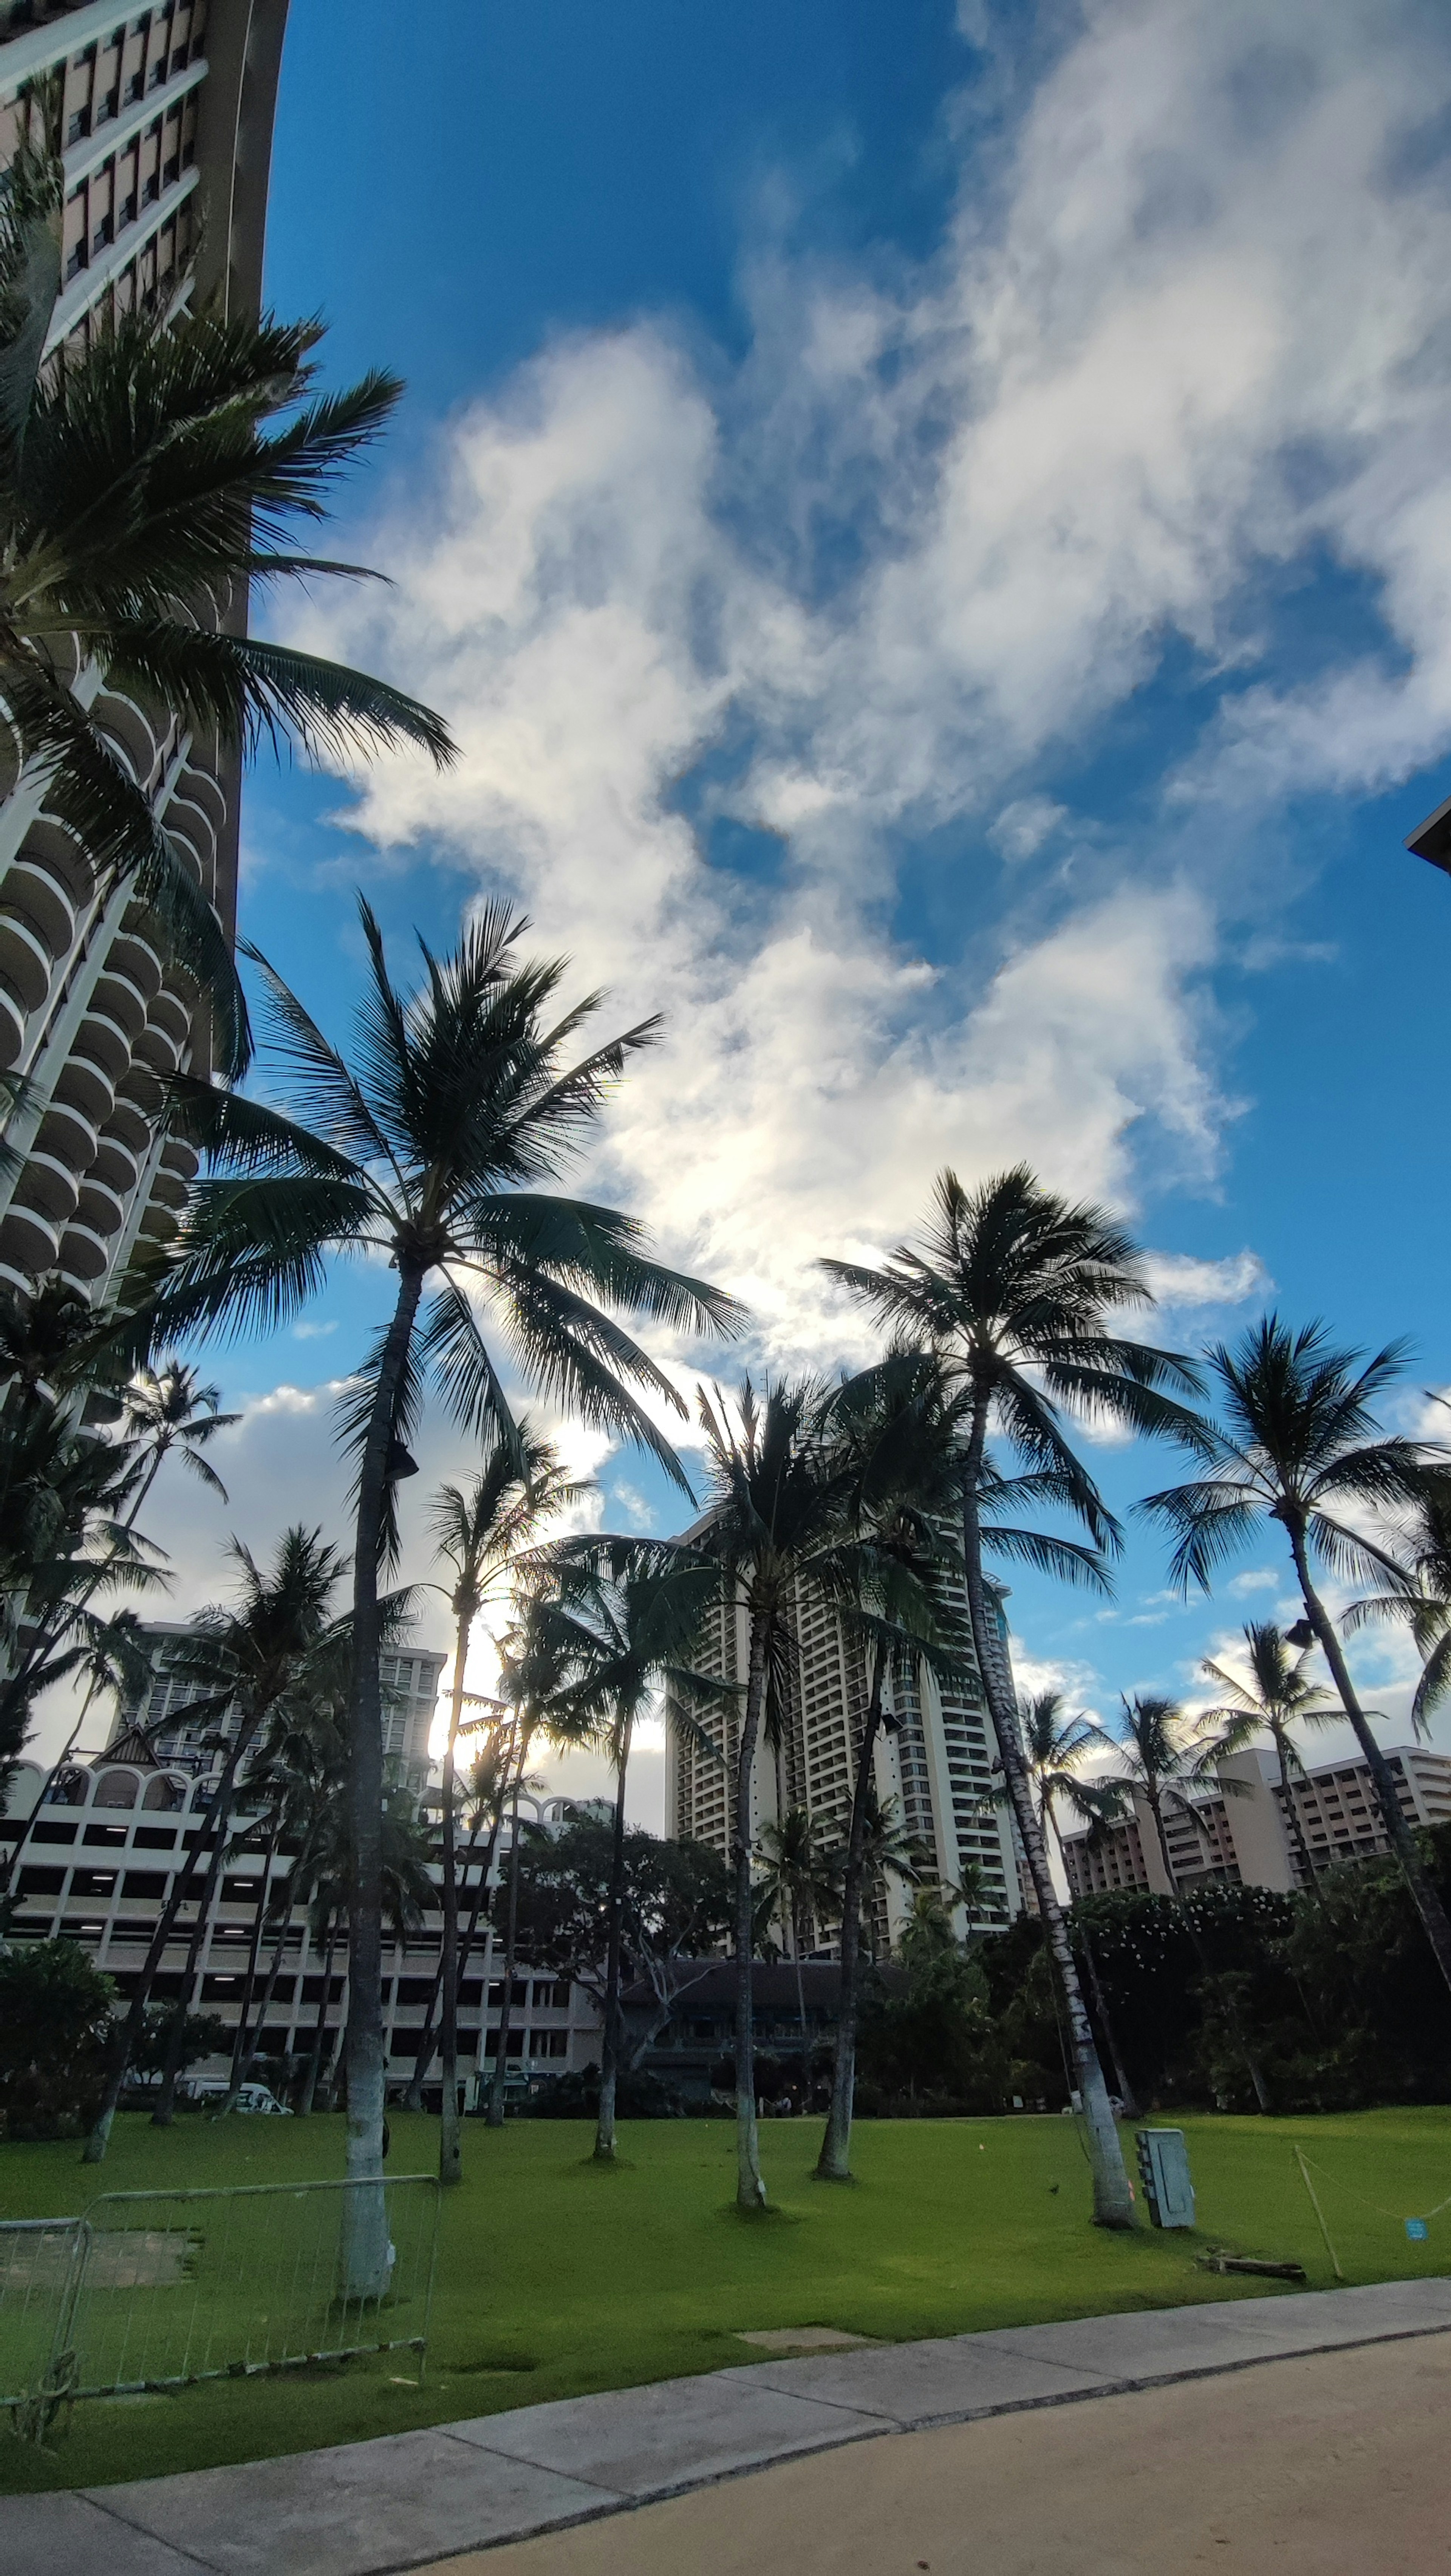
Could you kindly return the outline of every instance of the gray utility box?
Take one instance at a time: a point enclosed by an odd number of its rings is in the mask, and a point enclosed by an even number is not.
[[[1143,2129],[1137,2132],[1136,2139],[1139,2169],[1153,2223],[1163,2229],[1195,2227],[1195,2204],[1185,2137],[1180,2129]]]

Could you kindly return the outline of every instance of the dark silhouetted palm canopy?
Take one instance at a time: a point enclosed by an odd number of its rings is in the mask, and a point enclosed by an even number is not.
[[[360,569],[296,551],[295,527],[321,520],[335,476],[384,426],[402,387],[376,370],[348,390],[316,396],[310,360],[322,327],[139,304],[80,345],[45,350],[60,290],[64,171],[55,149],[55,101],[40,93],[9,171],[0,220],[0,684],[17,757],[45,779],[48,808],[76,829],[102,879],[131,878],[162,919],[174,950],[212,989],[218,1061],[235,1073],[247,1058],[246,1017],[222,925],[76,677],[99,665],[110,687],[162,708],[203,739],[252,750],[269,739],[336,762],[406,741],[445,761],[453,749],[440,718],[401,692],[328,660],[237,631],[248,587],[322,574],[357,577]]]
[[[1416,1499],[1408,1525],[1402,1530],[1400,1551],[1406,1562],[1406,1575],[1397,1575],[1379,1591],[1351,1605],[1344,1618],[1347,1630],[1357,1629],[1372,1621],[1391,1620],[1409,1628],[1423,1667],[1411,1707],[1412,1724],[1419,1735],[1427,1735],[1429,1718],[1451,1690],[1451,1475],[1433,1469]]]
[[[694,1651],[719,1587],[718,1568],[682,1547],[645,1540],[604,1538],[573,1543],[558,1561],[558,1592],[540,1602],[536,1616],[541,1637],[559,1658],[564,1678],[557,1709],[579,1734],[592,1736],[615,1772],[615,1791],[607,1933],[606,1986],[595,2157],[607,2163],[616,2157],[615,2104],[621,2049],[620,2009],[621,1961],[626,1874],[626,1783],[634,1729],[666,1689],[678,1713],[720,1699],[721,1683],[695,1666]]]
[[[1413,1582],[1393,1552],[1365,1529],[1366,1516],[1415,1513],[1440,1455],[1402,1436],[1382,1432],[1375,1407],[1398,1380],[1406,1357],[1405,1344],[1391,1344],[1372,1356],[1335,1347],[1318,1321],[1295,1331],[1273,1312],[1248,1329],[1235,1346],[1217,1345],[1207,1355],[1219,1418],[1194,1417],[1179,1435],[1202,1465],[1194,1481],[1148,1496],[1139,1508],[1173,1537],[1172,1572],[1181,1585],[1209,1588],[1213,1572],[1271,1523],[1285,1534],[1310,1630],[1324,1652],[1338,1693],[1370,1771],[1381,1814],[1445,1981],[1451,1987],[1451,1922],[1424,1869],[1385,1758],[1354,1687],[1339,1635],[1313,1579],[1316,1562],[1336,1578],[1389,1577],[1393,1587],[1410,1591]]]
[[[373,912],[360,906],[369,967],[348,1062],[264,961],[258,962],[292,1114],[179,1078],[174,1105],[207,1147],[210,1161],[160,1279],[155,1332],[270,1329],[288,1321],[321,1284],[331,1254],[381,1254],[397,1280],[391,1317],[368,1356],[343,1421],[358,1458],[354,1612],[357,1663],[351,1746],[355,1882],[350,1908],[348,2099],[350,2172],[380,2178],[384,2086],[377,1828],[382,1784],[377,1611],[378,1564],[396,1545],[394,1491],[430,1380],[462,1430],[523,1451],[492,1346],[493,1331],[524,1382],[595,1427],[646,1447],[688,1494],[676,1455],[640,1397],[684,1411],[670,1380],[616,1319],[623,1309],[679,1331],[714,1334],[735,1329],[740,1311],[726,1294],[650,1259],[641,1226],[615,1210],[556,1194],[548,1185],[585,1138],[629,1056],[652,1040],[658,1023],[646,1021],[571,1063],[568,1051],[601,1002],[597,994],[560,1008],[564,960],[519,961],[515,947],[525,924],[500,905],[483,906],[445,959],[423,950],[424,975],[412,995],[394,986]],[[384,2278],[387,2239],[380,2194],[370,2219],[373,2270],[359,2238],[348,2278],[355,2289]]]
[[[1152,1434],[1168,1429],[1182,1413],[1176,1398],[1198,1385],[1193,1367],[1170,1352],[1111,1330],[1112,1319],[1152,1303],[1135,1245],[1104,1210],[1063,1200],[1021,1165],[968,1190],[951,1170],[940,1175],[921,1247],[903,1246],[878,1270],[831,1259],[822,1265],[897,1341],[914,1341],[934,1351],[963,1408],[961,1499],[964,1568],[974,1643],[1016,1820],[1063,1988],[1092,2153],[1096,2220],[1125,2228],[1135,2223],[1128,2180],[1022,1753],[1017,1715],[982,1570],[985,1546],[1068,1580],[1107,1586],[1103,1555],[1118,1550],[1121,1534],[1072,1444],[1064,1414]],[[1010,1487],[1024,1501],[1061,1508],[1080,1524],[1089,1543],[1004,1524],[990,1533],[983,1512],[989,1485],[1001,1483],[989,1454],[989,1436],[1006,1441],[1023,1465]]]

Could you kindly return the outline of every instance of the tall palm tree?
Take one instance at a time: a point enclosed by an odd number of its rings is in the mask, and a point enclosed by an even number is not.
[[[124,1432],[134,1442],[144,1467],[128,1517],[128,1526],[135,1522],[169,1456],[174,1452],[181,1464],[224,1503],[228,1500],[226,1487],[203,1453],[209,1441],[241,1420],[240,1414],[222,1412],[219,1388],[201,1383],[196,1372],[173,1354],[154,1367],[143,1364],[130,1379],[121,1396]]]
[[[1223,1701],[1203,1712],[1203,1723],[1220,1727],[1231,1751],[1258,1733],[1268,1733],[1279,1763],[1279,1786],[1305,1886],[1318,1901],[1323,1901],[1300,1810],[1292,1788],[1292,1774],[1304,1774],[1304,1763],[1293,1737],[1299,1725],[1325,1726],[1334,1722],[1339,1707],[1328,1690],[1309,1679],[1306,1670],[1312,1648],[1295,1653],[1274,1621],[1248,1623],[1243,1630],[1248,1674],[1244,1676],[1207,1658],[1200,1667],[1206,1678],[1226,1695]]]
[[[239,1571],[237,1603],[207,1607],[168,1659],[169,1668],[200,1689],[189,1713],[195,1723],[216,1722],[223,1759],[209,1802],[207,1832],[212,1846],[191,1938],[155,2122],[165,2126],[172,2119],[182,2033],[225,1854],[239,1772],[266,1720],[287,1698],[305,1686],[308,1659],[332,1644],[331,1598],[346,1570],[344,1562],[319,1534],[294,1525],[282,1534],[272,1568],[263,1570],[239,1541],[229,1551]],[[116,2108],[157,1971],[183,1902],[194,1884],[188,1867],[175,1873],[125,2017],[118,2020],[110,2049],[102,2106],[82,2160],[97,2163],[105,2156]]]
[[[415,701],[365,675],[240,631],[230,611],[250,587],[319,576],[359,578],[359,568],[296,551],[298,531],[321,519],[338,472],[382,430],[402,391],[397,380],[375,370],[346,392],[317,396],[313,360],[322,326],[138,304],[82,346],[45,347],[62,285],[63,170],[54,85],[39,84],[12,162],[0,216],[0,689],[17,755],[45,783],[48,809],[76,829],[104,881],[130,878],[164,923],[172,948],[212,989],[218,1062],[235,1074],[247,1060],[246,1016],[223,927],[71,670],[101,664],[112,687],[138,693],[203,738],[251,750],[266,740],[332,756],[410,741],[445,762],[454,750],[442,721]]]
[[[511,1579],[518,1558],[542,1521],[582,1497],[587,1485],[567,1479],[555,1449],[521,1422],[512,1440],[492,1420],[483,1426],[484,1464],[468,1489],[446,1483],[434,1501],[430,1525],[436,1550],[452,1572],[449,1599],[455,1622],[454,1667],[441,1784],[442,1815],[441,2072],[440,2180],[451,2184],[462,2180],[462,2141],[457,2082],[458,1896],[456,1825],[456,1761],[466,1699],[466,1670],[474,1627],[487,1602]]]
[[[1167,1821],[1170,1810],[1193,1817],[1193,1792],[1211,1784],[1225,1798],[1247,1794],[1246,1785],[1221,1767],[1242,1739],[1238,1728],[1226,1735],[1207,1736],[1202,1725],[1190,1725],[1176,1702],[1156,1693],[1122,1697],[1123,1725],[1116,1742],[1122,1766],[1116,1784],[1148,1807],[1171,1899],[1187,1929],[1205,1979],[1211,1974],[1200,1930],[1191,1907],[1186,1902],[1168,1838]],[[1229,1991],[1225,1989],[1230,2020],[1262,2114],[1272,2108],[1267,2083]]]
[[[1174,1538],[1171,1568],[1175,1581],[1209,1590],[1212,1573],[1270,1521],[1284,1531],[1309,1629],[1324,1653],[1341,1703],[1367,1765],[1386,1833],[1444,1980],[1451,1988],[1451,1922],[1421,1859],[1386,1760],[1353,1683],[1341,1640],[1311,1573],[1317,1562],[1337,1577],[1371,1575],[1409,1593],[1415,1581],[1393,1553],[1345,1515],[1415,1513],[1437,1458],[1422,1444],[1380,1430],[1375,1408],[1403,1369],[1405,1345],[1390,1344],[1372,1357],[1335,1347],[1318,1321],[1295,1331],[1273,1312],[1248,1329],[1233,1348],[1216,1344],[1206,1356],[1221,1418],[1193,1417],[1179,1436],[1202,1465],[1194,1481],[1148,1496],[1139,1508]]]
[[[950,1170],[941,1174],[921,1249],[903,1245],[880,1270],[834,1260],[822,1265],[895,1336],[936,1351],[964,1406],[961,1512],[964,1570],[973,1643],[1019,1835],[1063,1991],[1091,2158],[1095,2222],[1120,2229],[1136,2224],[1129,2179],[1025,1767],[1011,1686],[984,1575],[984,1495],[993,1468],[988,1439],[996,1434],[1025,1462],[1027,1475],[1011,1480],[1023,1493],[1065,1508],[1086,1532],[1090,1546],[1033,1532],[997,1533],[998,1550],[1072,1580],[1101,1580],[1101,1553],[1118,1548],[1121,1534],[1069,1438],[1061,1410],[1137,1431],[1162,1432],[1179,1418],[1174,1394],[1194,1389],[1198,1376],[1186,1360],[1110,1331],[1111,1319],[1152,1302],[1134,1244],[1103,1210],[1064,1201],[1021,1165],[969,1192]]]
[[[718,1568],[675,1545],[644,1540],[597,1538],[559,1551],[555,1595],[541,1600],[537,1615],[541,1637],[560,1661],[565,1681],[555,1704],[554,1721],[603,1748],[615,1778],[607,1932],[606,1983],[595,2160],[612,2163],[616,2155],[615,2110],[621,2047],[620,2008],[622,1943],[626,1877],[626,1786],[634,1729],[665,1687],[676,1710],[720,1698],[720,1681],[694,1667],[691,1654],[719,1585]]]
[[[743,1608],[748,1630],[747,1678],[736,1727],[732,1769],[737,2130],[737,2206],[747,2212],[765,2206],[767,2192],[760,2172],[754,2075],[753,1956],[756,1905],[753,1878],[755,1760],[761,1736],[778,1727],[793,1653],[792,1616],[798,1582],[834,1579],[841,1548],[850,1539],[848,1469],[821,1435],[829,1391],[815,1380],[767,1382],[760,1398],[747,1378],[732,1418],[720,1393],[699,1399],[707,1446],[708,1508],[698,1542],[715,1559],[728,1622]]]
[[[834,1914],[840,1897],[842,1874],[840,1853],[826,1844],[820,1822],[802,1807],[790,1807],[777,1819],[768,1820],[762,1828],[757,1856],[763,1865],[760,1893],[774,1918],[780,1923],[794,1968],[797,1992],[802,2074],[806,2071],[808,2041],[802,1964],[808,1926]]]
[[[397,1278],[392,1316],[372,1349],[345,1421],[359,1454],[354,1572],[356,1695],[350,1738],[355,1883],[349,1905],[348,2174],[381,2185],[384,2093],[379,1855],[382,1748],[377,1655],[379,1566],[396,1545],[395,1488],[427,1378],[435,1380],[458,1423],[476,1438],[488,1423],[517,1448],[518,1434],[474,1300],[484,1300],[522,1373],[593,1425],[642,1443],[685,1486],[675,1453],[631,1387],[683,1409],[667,1377],[615,1319],[622,1308],[689,1332],[732,1330],[740,1312],[725,1294],[647,1258],[641,1227],[616,1211],[557,1195],[548,1188],[569,1151],[582,1143],[628,1057],[656,1034],[645,1022],[570,1065],[566,1051],[599,1002],[591,995],[552,1019],[565,961],[518,962],[519,921],[500,905],[483,906],[446,960],[424,953],[424,982],[410,997],[394,987],[373,912],[360,905],[369,966],[350,1067],[275,973],[261,965],[296,1118],[198,1083],[178,1083],[175,1101],[210,1148],[211,1168],[169,1253],[158,1330],[274,1325],[294,1314],[319,1283],[329,1254],[376,1251]],[[350,2194],[349,2286],[374,2295],[386,2280],[386,2224],[381,2192]]]
[[[1061,1803],[1093,1831],[1122,1809],[1122,1794],[1112,1782],[1088,1783],[1082,1776],[1081,1764],[1090,1752],[1106,1750],[1111,1739],[1083,1712],[1071,1717],[1065,1713],[1062,1693],[1051,1689],[1018,1700],[1025,1764],[1035,1791],[1041,1824],[1055,1840],[1066,1879],[1067,1859],[1057,1811]],[[1099,2024],[1109,2045],[1118,2093],[1127,2117],[1135,2116],[1134,2097],[1108,2004],[1089,1924],[1080,1920],[1078,1927]]]
[[[1418,1736],[1426,1737],[1429,1718],[1451,1689],[1451,1474],[1432,1466],[1399,1533],[1404,1572],[1398,1571],[1386,1588],[1349,1606],[1342,1623],[1347,1632],[1388,1619],[1408,1627],[1424,1667],[1412,1702],[1411,1721]]]
[[[473,1902],[456,1949],[455,2012],[477,1936],[480,1917],[486,1903],[508,1788],[513,1749],[513,1717],[500,1702],[465,1693],[465,1707],[488,1712],[461,1720],[458,1741],[468,1740],[466,1762],[461,1775],[455,1747],[454,1791],[457,1814],[468,1835],[458,1862],[458,1880],[465,1887],[477,1861]],[[408,2109],[421,2110],[424,2085],[438,2047],[438,2018],[443,1986],[442,1950],[417,2044],[413,2072],[403,2098]]]
[[[496,2035],[495,2062],[488,2089],[486,2119],[491,2129],[504,2126],[517,1942],[522,1850],[520,1799],[532,1785],[527,1768],[534,1743],[541,1737],[563,1747],[587,1745],[594,1731],[591,1720],[578,1718],[566,1702],[572,1666],[544,1612],[546,1595],[542,1576],[536,1574],[533,1589],[522,1592],[519,1617],[501,1653],[501,1694],[512,1710],[511,1759],[505,1792],[510,1828],[501,2018]],[[486,2014],[481,2017],[481,2049],[486,2035]]]

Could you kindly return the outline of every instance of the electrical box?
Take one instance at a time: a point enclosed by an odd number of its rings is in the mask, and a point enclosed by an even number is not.
[[[1141,2129],[1136,2138],[1139,2168],[1152,2221],[1158,2227],[1192,2229],[1195,2225],[1195,2204],[1184,2132],[1178,2129]]]

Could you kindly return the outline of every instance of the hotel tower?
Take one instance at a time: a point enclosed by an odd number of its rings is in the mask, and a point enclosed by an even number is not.
[[[46,808],[44,787],[16,774],[12,757],[0,807],[0,1070],[25,1076],[24,1105],[7,1130],[21,1168],[0,1178],[0,1285],[24,1288],[53,1271],[99,1302],[143,1238],[169,1234],[197,1162],[191,1148],[154,1132],[162,1075],[179,1069],[210,1070],[200,996],[126,886],[100,886],[84,846]],[[60,80],[65,178],[63,282],[49,345],[76,342],[139,299],[173,311],[204,298],[231,312],[258,312],[273,112],[287,0],[161,0],[153,7],[0,0],[0,167],[12,155],[26,84]],[[161,824],[232,935],[236,895],[239,763],[158,712],[108,688],[103,670],[82,668],[74,684],[151,800]]]

